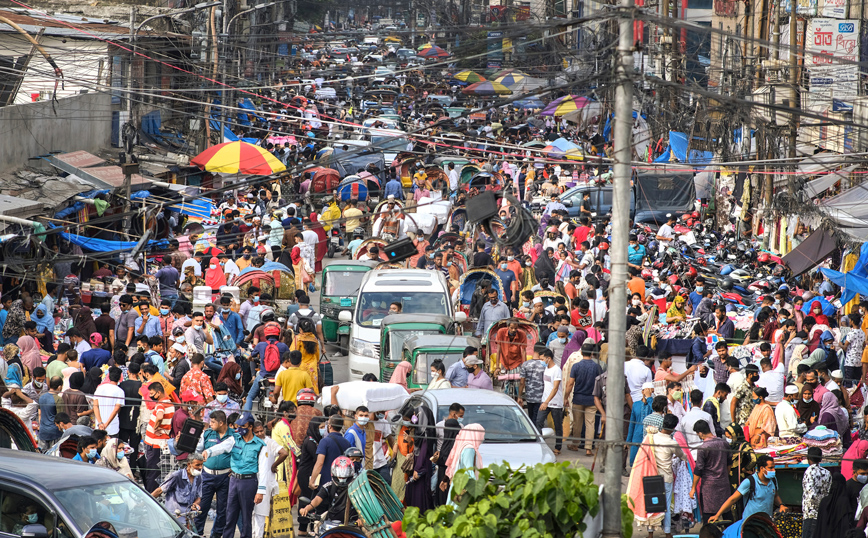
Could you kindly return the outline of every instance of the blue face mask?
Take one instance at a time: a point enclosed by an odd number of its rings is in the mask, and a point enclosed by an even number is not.
[[[164,315],[168,315],[170,311],[168,308],[161,308],[160,310],[160,314],[166,316]]]
[[[118,450],[117,455],[117,459],[120,460],[124,458],[125,456],[125,452],[122,450]]]
[[[704,289],[704,287],[702,286],[697,286],[696,288],[696,292],[699,293],[701,293]]]
[[[325,437],[327,432],[325,427],[321,427],[323,428],[319,428],[319,432],[321,436],[321,437]]]
[[[94,449],[90,449],[87,454],[87,456],[89,459],[93,459],[97,457],[97,451],[94,447]]]
[[[241,373],[236,373],[235,375],[235,379],[238,380],[242,379],[241,378]]]
[[[246,436],[249,430],[248,428],[240,428],[240,427],[236,429],[236,431],[241,437]]]
[[[453,263],[452,261],[448,261],[446,265],[447,267],[451,267]]]
[[[38,519],[38,514],[34,513],[35,514],[28,514],[27,517],[27,522],[31,524],[33,524],[37,523]]]
[[[101,309],[93,309],[92,312],[95,318],[101,316],[102,313]]]
[[[776,472],[774,471],[767,471],[766,474],[766,478],[771,479],[775,478]]]

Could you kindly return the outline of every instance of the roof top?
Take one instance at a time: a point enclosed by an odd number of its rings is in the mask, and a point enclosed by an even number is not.
[[[129,28],[121,27],[117,21],[89,18],[75,15],[59,14],[50,15],[36,10],[18,9],[17,8],[0,10],[0,15],[7,18],[20,26],[26,31],[34,34],[45,27],[45,35],[76,37],[83,39],[94,39],[98,37],[106,37],[107,34],[114,38],[120,36],[129,35]],[[0,23],[0,32],[17,32],[12,28],[4,23]]]
[[[430,401],[435,401],[438,406],[450,405],[453,403],[458,403],[464,405],[481,405],[504,406],[516,405],[512,398],[501,392],[484,389],[452,388],[426,391],[424,397]]]
[[[462,350],[469,346],[480,348],[480,339],[473,336],[467,335],[434,334],[432,335],[415,335],[404,340],[404,347],[408,348],[429,347],[447,347],[456,350],[464,351]]]
[[[45,175],[27,170],[21,170],[12,174],[0,176],[0,194],[39,202],[47,208],[54,208],[76,195],[97,189],[95,185],[76,176],[61,177],[49,175]]]
[[[382,327],[396,323],[433,323],[448,326],[454,321],[448,316],[440,314],[392,314],[386,316],[382,322]]]

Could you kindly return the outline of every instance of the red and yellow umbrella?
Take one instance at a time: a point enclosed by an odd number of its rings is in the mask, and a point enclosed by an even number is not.
[[[209,172],[232,174],[267,175],[286,170],[286,166],[264,148],[241,141],[236,141],[215,145],[193,158],[190,162]]]

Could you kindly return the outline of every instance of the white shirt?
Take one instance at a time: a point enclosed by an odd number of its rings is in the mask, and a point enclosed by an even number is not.
[[[798,418],[790,402],[783,400],[775,406],[775,415],[779,431],[779,437],[793,437],[798,435],[795,431],[795,429],[798,424]]]
[[[115,406],[119,404],[123,407],[125,400],[125,394],[123,390],[116,385],[109,383],[103,383],[97,387],[94,393],[94,399],[99,408],[101,421],[104,422],[110,417]],[[117,413],[109,424],[106,425],[106,432],[110,435],[117,435],[119,431],[119,417]]]
[[[663,224],[659,229],[656,235],[662,238],[670,239],[670,240],[674,238],[674,232],[672,227],[667,224]],[[666,247],[672,242],[670,241],[659,241],[659,251],[663,252]]]
[[[258,460],[258,484],[257,493],[263,494],[264,500],[258,504],[254,505],[254,514],[261,516],[267,516],[271,508],[270,497],[279,492],[278,487],[277,475],[270,470],[274,463],[279,452],[282,448],[279,444],[270,437],[266,436],[265,440],[265,445],[259,453]]]
[[[701,421],[705,421],[713,434],[715,432],[714,425],[710,414],[702,410],[698,405],[689,410],[679,421],[678,430],[683,433],[688,445],[695,457],[694,451],[702,445],[702,441],[694,430],[695,424]]]
[[[770,370],[765,372],[761,372],[757,382],[757,386],[766,388],[769,394],[766,400],[770,403],[777,403],[782,401],[784,396],[785,373],[782,361],[776,369]]]
[[[74,346],[77,352],[79,357],[81,357],[83,353],[92,349],[90,345],[86,339],[90,335],[81,335],[86,338],[81,340],[79,343]]]
[[[560,381],[556,395],[548,402],[548,407],[562,409],[564,404],[564,399],[563,392],[564,388],[562,372],[560,367],[556,365],[545,369],[543,379],[544,383],[543,396],[544,400],[548,398],[554,388],[555,382]]]
[[[227,278],[227,282],[232,282],[232,280],[240,274],[240,269],[234,261],[227,259],[223,267],[223,271]]]
[[[448,172],[449,181],[449,185],[450,191],[455,191],[458,189],[459,179],[458,169],[453,169]]]
[[[644,383],[653,381],[651,370],[637,357],[626,362],[624,366],[624,370],[627,381],[627,388],[629,389],[631,397],[634,402],[641,399],[641,388]]]
[[[385,419],[373,421],[375,430],[373,446],[373,468],[378,469],[387,465],[390,461],[388,444],[385,439],[392,434],[392,429],[389,420]]]
[[[199,262],[193,258],[189,258],[183,262],[181,270],[181,274],[183,277],[186,267],[190,266],[194,268],[194,275],[200,277],[202,276],[201,266]]]

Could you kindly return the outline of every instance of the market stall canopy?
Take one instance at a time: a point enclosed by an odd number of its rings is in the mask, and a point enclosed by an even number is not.
[[[825,268],[821,268],[821,272],[834,283],[842,288],[841,304],[846,304],[858,294],[864,297],[868,297],[868,278],[856,275],[852,272],[845,273]],[[814,300],[806,301],[805,306]],[[833,314],[835,310],[833,306]]]
[[[809,176],[830,172],[845,164],[849,164],[855,162],[857,158],[835,153],[820,153],[811,156],[799,162],[797,168],[797,172],[802,175]]]
[[[842,231],[856,238],[864,240],[868,238],[868,191],[863,185],[859,185],[834,196],[820,201],[817,207],[829,216],[831,220],[835,221],[838,230]]]
[[[472,84],[463,90],[462,93],[470,95],[484,96],[505,95],[512,94],[512,90],[497,82],[487,81],[483,81]]]
[[[486,81],[487,79],[481,75],[473,71],[468,70],[464,70],[456,74],[451,77],[462,82],[469,83],[471,84]]]
[[[191,164],[198,166],[204,170],[211,172],[256,175],[270,175],[274,173],[283,171],[287,168],[275,157],[264,148],[241,141],[235,141],[216,145],[204,151],[191,160]]]
[[[804,191],[808,198],[813,198],[823,193],[830,188],[837,182],[848,178],[850,172],[857,168],[858,165],[852,165],[839,170],[828,173],[810,181],[804,185]]]
[[[782,262],[790,269],[794,276],[798,276],[809,270],[817,265],[827,258],[837,247],[837,241],[830,230],[820,229],[815,231],[804,241],[782,258]]]
[[[549,116],[560,117],[574,112],[583,108],[593,101],[585,97],[571,95],[567,95],[554,100],[541,112],[541,116]]]
[[[417,56],[428,59],[435,58],[444,58],[450,56],[450,53],[443,49],[437,46],[431,46],[425,48],[419,52]]]

